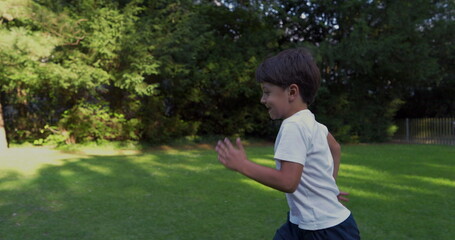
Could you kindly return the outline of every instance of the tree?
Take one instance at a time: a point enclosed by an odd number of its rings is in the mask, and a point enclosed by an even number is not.
[[[3,108],[0,101],[0,151],[2,151],[8,148],[7,136],[6,135],[5,127],[3,115]]]
[[[50,56],[53,48],[59,43],[59,39],[41,32],[32,30],[34,25],[33,23],[28,24],[27,22],[36,10],[41,10],[29,1],[3,1],[1,7],[3,11],[3,15],[0,21],[0,34],[2,37],[0,40],[1,51],[0,52],[0,85],[0,93],[8,93],[15,102],[19,104],[26,104],[28,92],[38,84],[40,83],[39,74],[40,63],[46,58]],[[0,146],[4,149],[7,145],[3,115],[3,107],[0,116]],[[0,108],[4,105],[0,103]]]
[[[311,108],[339,139],[346,141],[382,141],[387,139],[394,115],[404,101],[414,101],[409,95],[420,96],[430,88],[429,97],[453,86],[453,40],[454,32],[453,3],[447,0],[389,1],[341,1],[329,0],[317,1],[247,0],[202,1],[186,0],[172,2],[161,0],[97,0],[75,1],[64,0],[16,1],[0,1],[1,16],[0,33],[0,77],[4,122],[10,139],[23,141],[46,137],[50,131],[41,132],[44,128],[67,133],[70,138],[78,141],[105,139],[114,140],[137,139],[158,143],[189,135],[237,135],[274,136],[274,128],[259,102],[260,90],[254,79],[255,68],[264,57],[287,48],[304,46],[312,49],[322,73],[323,81],[316,103]],[[103,136],[97,129],[100,123],[119,131],[107,131],[109,136]],[[437,112],[450,111],[449,103]],[[113,132],[122,132],[115,137]],[[0,117],[0,138],[2,122]]]
[[[397,113],[397,118],[441,117],[453,117],[455,110],[455,46],[453,43],[455,40],[455,3],[452,1],[437,1],[435,4],[435,10],[431,18],[428,19],[418,26],[420,31],[423,31],[425,38],[429,43],[430,52],[432,57],[436,58],[438,63],[438,71],[440,76],[432,81],[420,86],[412,86],[405,94],[405,103],[401,109]]]
[[[2,34],[5,47],[1,53],[4,66],[1,73],[3,84],[2,91],[18,93],[15,98],[8,96],[8,101],[15,105],[15,109],[24,109],[15,116],[14,128],[25,131],[29,135],[38,133],[47,124],[56,124],[62,113],[82,101],[93,101],[102,103],[103,96],[110,96],[114,91],[123,95],[150,95],[156,85],[145,82],[145,76],[156,73],[157,64],[150,53],[151,46],[142,41],[148,36],[138,33],[137,20],[142,8],[134,2],[124,5],[122,9],[116,4],[109,1],[105,3],[70,2],[42,1],[40,5],[31,1],[22,1],[20,7],[11,1],[11,9],[20,9],[18,17],[13,16],[2,24]],[[30,111],[30,106],[39,107],[34,113]],[[112,108],[122,108],[112,101]],[[31,124],[33,118],[38,120],[35,125]],[[24,125],[19,125],[22,118]],[[17,136],[22,139],[28,136]]]
[[[432,54],[431,45],[427,38],[425,29],[419,28],[441,11],[437,4],[427,0],[409,2],[397,1],[328,1],[272,1],[270,13],[275,19],[275,26],[282,29],[285,37],[281,46],[308,46],[313,49],[318,59],[318,63],[322,71],[323,83],[318,99],[313,107],[323,122],[327,123],[337,136],[345,140],[362,141],[382,141],[387,140],[394,115],[403,101],[404,93],[415,87],[424,85],[440,80],[438,58]]]
[[[273,49],[275,45],[270,36],[275,31],[262,23],[255,9],[230,9],[224,5],[218,6],[211,2],[204,2],[182,1],[170,4],[165,1],[156,1],[149,5],[149,12],[154,13],[144,17],[146,31],[150,32],[156,48],[153,52],[155,57],[161,63],[158,74],[151,76],[151,81],[159,83],[156,96],[146,99],[142,113],[148,116],[146,126],[145,137],[154,141],[161,141],[187,135],[203,135],[222,134],[227,135],[251,133],[258,132],[259,126],[258,121],[264,121],[256,113],[260,112],[259,101],[259,89],[254,80],[254,70],[260,58]]]

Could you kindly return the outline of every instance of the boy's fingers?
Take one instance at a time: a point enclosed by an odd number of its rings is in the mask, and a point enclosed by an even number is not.
[[[349,202],[349,199],[344,197],[338,196],[338,199],[341,201]]]
[[[345,192],[340,192],[338,196],[337,197],[339,201],[343,201],[347,202],[350,200],[347,198],[343,196],[346,196],[350,194],[346,192]]]
[[[217,145],[215,149],[219,156],[221,154],[221,150]]]
[[[243,144],[242,146],[241,139],[239,138],[236,139],[237,147],[240,149],[238,150],[244,151]]]
[[[233,147],[233,146],[229,139],[227,138],[225,138],[224,140],[225,146],[226,144],[227,149],[232,149]]]
[[[219,155],[218,154],[218,159],[223,165],[225,163],[224,158],[223,158]]]
[[[218,154],[224,156],[226,153],[226,148],[224,144],[220,141],[218,141],[218,143],[216,147],[216,152],[217,150]]]
[[[217,145],[219,149],[224,150],[227,148],[225,143],[224,142],[220,140],[220,142],[219,140]]]

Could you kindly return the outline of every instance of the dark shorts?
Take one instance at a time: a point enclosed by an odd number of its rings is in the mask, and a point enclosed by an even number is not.
[[[296,225],[290,222],[288,217],[288,221],[277,230],[273,240],[359,240],[360,236],[358,228],[356,222],[351,214],[346,220],[336,226],[325,229],[317,230],[305,230],[301,229]]]

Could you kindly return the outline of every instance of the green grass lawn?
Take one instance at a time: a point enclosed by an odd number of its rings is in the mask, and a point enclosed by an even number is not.
[[[160,240],[221,239],[252,240],[271,239],[276,229],[284,222],[287,210],[284,194],[264,187],[234,172],[227,170],[217,162],[215,152],[210,149],[134,151],[93,150],[74,153],[68,153],[42,148],[16,148],[0,154],[0,240],[67,239],[94,239],[107,240],[152,239]],[[455,234],[455,148],[451,146],[411,145],[387,145],[349,145],[343,147],[342,164],[338,180],[341,190],[350,192],[351,201],[345,204],[353,213],[359,226],[363,239],[385,239],[389,240],[410,239],[452,239]],[[272,167],[273,146],[252,146],[246,148],[250,159]]]

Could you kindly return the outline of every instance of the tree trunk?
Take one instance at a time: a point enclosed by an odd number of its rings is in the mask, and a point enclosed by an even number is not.
[[[3,116],[3,108],[1,102],[0,100],[0,153],[8,148],[8,144],[6,136],[5,126]]]

